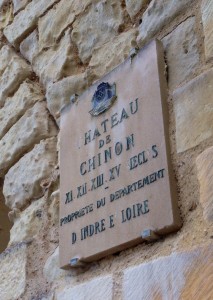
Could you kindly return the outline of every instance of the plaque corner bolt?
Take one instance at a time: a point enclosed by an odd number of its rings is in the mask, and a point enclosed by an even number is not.
[[[137,47],[135,47],[131,49],[129,53],[129,56],[127,56],[131,59],[130,60],[132,64],[134,57],[135,59],[135,55],[136,57],[139,51],[139,48]]]
[[[82,267],[86,265],[86,263],[82,262],[80,258],[78,257],[73,257],[70,261],[70,266],[73,267]]]
[[[76,103],[77,100],[79,95],[75,93],[74,94],[70,96],[70,102],[72,103]]]
[[[155,231],[151,229],[148,229],[144,230],[141,234],[142,239],[146,241],[151,242],[159,239],[160,237],[159,235],[154,232]]]

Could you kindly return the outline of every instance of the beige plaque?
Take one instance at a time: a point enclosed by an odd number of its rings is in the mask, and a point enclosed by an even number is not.
[[[166,93],[165,66],[162,46],[160,42],[155,40],[142,49],[136,56],[128,59],[81,95],[75,103],[71,103],[63,109],[61,116],[60,165],[61,180],[60,219],[60,264],[63,268],[83,262],[90,262],[115,252],[137,244],[146,239],[152,239],[176,230],[181,226],[177,207],[176,198],[169,157],[170,153],[168,145],[168,126],[166,112]]]

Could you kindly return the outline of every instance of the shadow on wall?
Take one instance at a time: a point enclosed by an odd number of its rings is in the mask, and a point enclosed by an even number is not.
[[[10,222],[8,217],[9,209],[5,204],[4,199],[4,197],[2,193],[2,182],[0,182],[0,253],[4,251],[6,248],[9,242],[10,234],[10,230],[12,226],[12,223]]]

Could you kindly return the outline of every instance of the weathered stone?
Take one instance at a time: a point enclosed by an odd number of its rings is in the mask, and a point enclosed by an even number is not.
[[[4,46],[3,39],[3,34],[0,30],[0,49]]]
[[[93,52],[94,48],[100,46],[105,43],[118,34],[120,26],[124,23],[123,14],[120,1],[112,0],[107,1],[103,0],[96,4],[93,4],[91,8],[86,15],[84,15],[76,20],[73,24],[72,39],[76,44],[78,48],[80,57],[83,62],[84,63],[88,62]]]
[[[213,180],[213,170],[212,166],[213,154],[213,147],[209,148],[199,155],[196,161],[197,168],[198,172],[198,178],[200,185],[200,201],[203,208],[204,219],[210,222],[213,222],[213,192],[212,188]]]
[[[1,277],[0,284],[0,299],[5,300],[15,300],[20,299],[21,295],[24,293],[26,285],[26,275],[27,253],[27,248],[26,244],[22,243],[8,249],[0,255],[0,279]]]
[[[79,71],[78,65],[80,61],[79,61],[78,57],[75,53],[74,45],[71,43],[70,30],[67,30],[65,35],[59,44],[51,48],[46,51],[42,52],[34,59],[33,64],[33,68],[36,73],[40,78],[41,83],[47,87],[51,84],[63,78],[76,73]]]
[[[7,4],[8,4],[9,1],[7,0],[0,0],[0,9],[1,9]]]
[[[168,67],[169,87],[171,89],[178,85],[185,80],[188,76],[193,74],[193,73],[199,65],[199,54],[196,35],[195,30],[195,17],[187,19],[185,22],[183,22],[173,31],[162,40],[166,53],[167,63]]]
[[[13,22],[4,29],[4,33],[9,42],[15,46],[19,44],[26,36],[28,34],[36,27],[39,17],[52,5],[57,1],[55,0],[34,0],[28,4],[25,9],[15,16]]]
[[[141,26],[140,24],[139,29],[139,35],[137,40],[140,47],[142,47],[149,39],[153,38],[156,33],[160,31],[163,27],[164,26],[174,19],[183,9],[187,7],[187,5],[193,0],[178,0],[180,1],[173,0],[167,1],[169,0],[152,0],[150,4],[144,14],[143,14]]]
[[[53,293],[49,293],[49,294],[42,297],[41,300],[54,300],[54,291]]]
[[[12,226],[12,224],[9,219],[8,216],[9,212],[9,208],[5,205],[5,202],[4,197],[2,191],[2,186],[0,189],[0,242],[0,253],[2,253],[7,247],[9,242],[10,236],[10,234],[9,233]]]
[[[40,140],[53,136],[57,134],[57,130],[53,121],[49,116],[46,106],[45,102],[38,102],[22,116],[15,125],[13,125],[0,141],[0,149],[1,153],[0,160],[0,174],[4,175],[7,170],[22,157],[25,152],[31,150],[35,144],[40,142]]]
[[[26,81],[21,84],[18,90],[14,95],[14,96],[6,99],[4,107],[0,110],[0,138],[2,138],[6,133],[20,118],[26,111],[28,109],[34,105],[36,101],[40,101],[44,99],[44,96],[41,90],[39,85],[36,83],[34,83],[27,79]]]
[[[125,0],[126,6],[127,11],[131,18],[133,18],[147,3],[148,5],[149,0],[136,0],[138,1],[132,0]]]
[[[136,41],[137,30],[130,30],[130,31],[123,33],[101,47],[94,50],[93,55],[90,61],[89,66],[88,75],[91,81],[93,81],[101,77],[110,71],[119,64],[123,62],[129,55],[131,49],[137,46]]]
[[[67,27],[72,24],[75,19],[75,16],[85,11],[88,6],[94,1],[90,0],[78,1],[72,0],[62,0],[51,10],[47,13],[44,17],[40,18],[38,26],[39,30],[39,48],[40,50],[47,47],[53,46]]]
[[[74,94],[80,94],[85,90],[87,86],[87,82],[86,77],[84,73],[78,75],[65,78],[62,80],[54,84],[49,88],[48,89],[46,95],[48,108],[55,119],[58,119],[60,115],[60,111],[62,107],[70,102],[70,96]]]
[[[31,0],[13,0],[13,12],[14,14],[25,8],[26,6],[30,1]]]
[[[10,232],[10,241],[9,245],[25,241],[29,241],[38,234],[41,229],[42,229],[43,223],[42,215],[44,208],[45,203],[45,199],[43,198],[33,202],[27,209],[25,209],[15,221],[13,226]]]
[[[213,105],[212,101],[213,87],[212,81],[213,77],[213,69],[210,70],[197,77],[185,85],[177,89],[174,93],[174,106],[176,126],[176,136],[177,152],[182,152],[195,146],[213,135]]]
[[[44,193],[41,186],[41,181],[49,177],[53,171],[55,166],[57,162],[57,158],[56,147],[57,140],[55,137],[46,140],[42,140],[39,144],[34,147],[33,150],[28,153],[19,160],[9,171],[6,175],[4,183],[3,190],[7,206],[12,209],[17,208],[21,208],[27,204],[29,200],[41,198]]]
[[[0,77],[4,71],[10,62],[11,62],[12,58],[17,57],[18,57],[16,53],[9,46],[5,45],[1,48],[0,53]]]
[[[22,82],[28,77],[29,77],[32,71],[30,66],[23,60],[21,58],[15,57],[14,57],[9,64],[3,73],[1,78],[0,79],[0,108],[4,105],[6,98],[13,94],[17,89]]]
[[[37,30],[34,30],[20,45],[20,51],[23,56],[29,61],[32,63],[33,60],[36,55],[38,55],[39,51],[38,42]]]
[[[71,272],[60,269],[59,264],[59,247],[57,247],[53,253],[47,260],[44,266],[44,270],[43,271],[45,277],[47,281],[51,283],[56,280],[58,280],[62,277],[65,276]]]
[[[13,18],[13,9],[12,4],[8,1],[2,1],[0,4],[1,5],[0,8],[0,30],[5,28]]]
[[[92,280],[83,284],[81,284],[71,288],[66,288],[62,291],[57,293],[56,296],[56,300],[68,300],[72,299],[85,300],[85,299],[90,300],[96,299],[107,300],[112,300],[113,298],[113,281],[112,276],[102,276],[104,277],[99,277]]]
[[[213,244],[211,244],[204,248],[198,248],[192,251],[180,253],[175,253],[167,257],[160,258],[147,263],[145,263],[135,267],[127,269],[124,273],[123,288],[123,295],[122,299],[127,300],[144,299],[191,299],[195,300],[206,299],[211,299],[213,284],[212,278],[213,258],[212,252],[213,248]]]
[[[202,3],[201,7],[202,13],[202,18],[204,31],[205,39],[205,52],[206,58],[207,60],[213,57],[213,37],[212,39],[213,33],[213,4],[212,0],[203,0]]]
[[[60,195],[60,191],[58,190],[54,192],[53,192],[50,197],[50,205],[48,210],[48,214],[50,217],[51,224],[52,226],[60,224],[59,223],[59,207]]]

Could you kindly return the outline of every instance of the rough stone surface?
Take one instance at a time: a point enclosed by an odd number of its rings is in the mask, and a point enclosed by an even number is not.
[[[203,209],[204,219],[210,222],[213,222],[213,188],[212,190],[213,182],[213,170],[212,166],[213,162],[213,147],[212,147],[210,148],[209,148],[199,155],[196,161],[197,168],[198,172],[198,178],[200,186],[200,201],[202,205]]]
[[[70,96],[76,93],[78,95],[82,93],[87,87],[87,82],[86,77],[84,73],[78,75],[65,78],[62,80],[52,85],[47,91],[46,95],[48,108],[55,119],[58,119],[60,115],[60,111],[62,107],[70,102]]]
[[[62,0],[51,10],[43,17],[39,21],[38,27],[39,29],[39,48],[40,50],[47,47],[53,46],[67,27],[67,26],[72,24],[75,19],[75,16],[82,12],[84,12],[88,6],[94,1],[90,0],[79,1],[71,0]]]
[[[1,48],[0,53],[0,77],[8,65],[11,61],[13,57],[18,57],[12,48],[8,47],[10,46],[5,45]]]
[[[33,68],[35,72],[39,75],[41,83],[47,87],[51,84],[63,78],[74,74],[78,72],[78,67],[79,61],[78,57],[75,53],[73,43],[71,43],[70,30],[67,30],[66,34],[62,39],[60,43],[54,47],[49,49],[46,51],[42,52],[34,59],[33,64]]]
[[[112,300],[113,298],[113,280],[111,276],[103,276],[105,277],[100,277],[90,281],[83,284],[81,284],[72,288],[66,288],[62,291],[57,293],[56,296],[56,300],[68,300],[72,299],[85,300],[85,299],[90,300],[98,299],[105,300]]]
[[[2,138],[15,122],[17,122],[20,118],[26,111],[28,109],[36,102],[44,99],[44,96],[38,84],[31,81],[27,79],[26,81],[22,83],[17,91],[14,95],[14,96],[6,99],[4,107],[0,110],[0,138]]]
[[[37,30],[34,30],[20,45],[20,51],[23,56],[31,63],[32,63],[33,59],[37,54],[38,56],[39,50],[38,41]]]
[[[28,77],[29,77],[32,71],[30,66],[22,59],[17,57],[14,57],[9,64],[3,73],[1,78],[0,79],[0,108],[4,105],[6,98],[13,94],[17,89],[22,82]]]
[[[23,10],[26,6],[30,1],[31,0],[13,0],[13,12],[14,14],[21,10],[22,8]]]
[[[194,71],[198,68],[199,64],[199,54],[198,50],[197,39],[195,31],[195,17],[188,19],[184,22],[179,25],[178,27],[162,40],[166,54],[167,63],[168,67],[169,87],[171,89],[178,85],[182,82],[187,79],[188,76],[192,75]]]
[[[56,225],[56,227],[59,223],[59,209],[60,195],[60,191],[58,190],[54,192],[53,192],[50,197],[50,207],[49,205],[48,213],[50,217],[50,221],[52,226]]]
[[[10,241],[9,245],[25,241],[30,241],[33,237],[37,235],[42,228],[43,222],[42,223],[43,220],[42,215],[44,210],[45,200],[44,198],[38,200],[33,202],[29,207],[20,214],[18,218],[16,218],[13,226],[10,232]]]
[[[142,300],[157,299],[172,299],[176,300],[183,299],[189,299],[198,300],[211,299],[213,284],[212,278],[213,258],[212,252],[213,248],[213,243],[207,247],[199,248],[193,251],[179,253],[175,253],[167,257],[165,257],[128,269],[124,272],[123,291],[123,299],[127,300],[144,299]]]
[[[0,8],[2,9],[4,6],[5,5],[10,1],[7,0],[0,0]]]
[[[57,139],[54,137],[49,139],[40,141],[40,144],[36,145],[31,152],[28,153],[19,160],[9,171],[6,175],[4,183],[3,190],[4,195],[7,206],[11,208],[21,208],[26,205],[29,200],[37,199],[43,196],[43,190],[41,186],[42,180],[49,178],[54,169],[57,162],[57,158],[56,147]]]
[[[136,0],[138,1],[132,0],[125,0],[126,6],[127,11],[131,18],[133,18],[146,4],[150,1],[148,0]]]
[[[73,25],[72,38],[76,44],[78,48],[80,57],[83,62],[84,63],[88,62],[93,52],[94,48],[100,46],[118,34],[120,26],[124,23],[123,14],[120,1],[113,0],[105,1],[103,0],[96,4],[93,4],[91,8],[86,15],[84,15],[76,20]]]
[[[26,244],[20,244],[16,246],[11,248],[10,248],[0,255],[0,279],[1,277],[0,284],[0,299],[5,300],[15,300],[20,299],[21,295],[24,293],[26,285],[26,275],[27,253]]]
[[[174,92],[174,106],[176,126],[176,136],[177,152],[182,152],[195,146],[213,135],[213,105],[212,101],[213,87],[212,81],[213,77],[213,69],[210,70],[197,77],[185,85],[181,87]]]
[[[25,9],[15,16],[13,22],[4,29],[4,33],[9,42],[14,45],[18,45],[25,36],[32,31],[32,29],[36,27],[38,20],[39,17],[52,5],[57,1],[55,0],[34,0],[28,4]]]
[[[88,75],[91,81],[93,81],[100,78],[104,75],[109,72],[115,67],[124,61],[129,55],[131,49],[137,46],[136,39],[137,31],[133,29],[120,35],[112,40],[101,47],[94,50],[93,55],[90,61],[89,66]]]
[[[144,14],[143,14],[141,26],[140,24],[139,29],[139,35],[137,40],[140,47],[142,47],[149,39],[153,38],[155,34],[161,30],[165,25],[176,17],[192,0],[178,0],[180,1],[173,0],[167,1],[169,0],[152,0],[150,4]]]
[[[13,16],[13,9],[12,4],[8,1],[2,1],[0,4],[0,30],[4,29],[9,23],[12,20]]]
[[[0,142],[0,149],[1,153],[0,160],[0,174],[3,175],[14,163],[18,161],[23,154],[27,151],[31,150],[34,145],[35,144],[40,142],[40,140],[53,136],[57,134],[57,130],[54,123],[50,117],[49,117],[45,102],[38,102],[22,116],[17,123],[13,125],[10,129],[4,136]]]
[[[70,273],[70,271],[67,271],[60,269],[59,264],[59,247],[57,247],[53,253],[47,260],[44,266],[44,268],[43,272],[46,279],[50,283],[63,277]]]
[[[205,52],[206,58],[207,60],[213,57],[213,37],[212,39],[213,33],[213,4],[212,0],[203,0],[202,3],[201,9],[202,11],[202,18],[204,31],[205,39]]]

